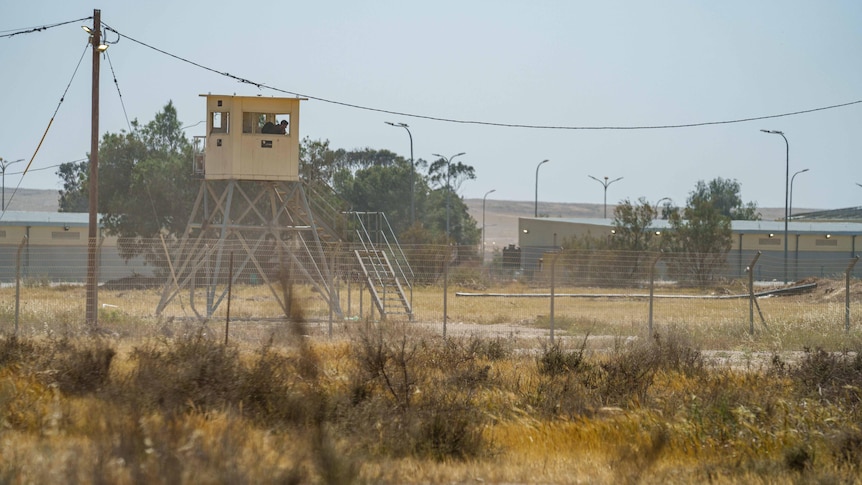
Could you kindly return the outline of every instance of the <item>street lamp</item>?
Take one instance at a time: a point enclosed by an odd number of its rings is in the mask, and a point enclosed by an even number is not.
[[[410,140],[411,168],[411,198],[410,215],[411,225],[415,223],[415,169],[413,151],[413,143],[412,134],[409,129],[409,125],[405,123],[394,123],[387,121],[385,123],[391,126],[404,128],[407,132]]]
[[[20,162],[24,159],[20,159],[13,161],[8,161],[0,158],[0,169],[2,169],[2,211],[6,212],[5,211],[5,176],[6,168],[11,165]]]
[[[538,175],[540,166],[549,161],[547,158],[537,165],[536,169],[535,186],[535,198],[534,213],[534,217],[538,217],[537,205],[538,201]]]
[[[790,183],[789,202],[788,213],[790,218],[792,218],[792,210],[793,190],[793,186],[795,178],[798,174],[803,173],[810,170],[807,168],[802,170],[795,172],[791,178]]]
[[[485,234],[486,230],[485,221],[485,211],[486,199],[488,195],[496,191],[497,190],[493,189],[484,194],[483,198],[482,211],[482,263],[484,266],[485,260]]]
[[[784,139],[786,146],[786,167],[785,190],[785,206],[784,229],[784,283],[787,284],[787,270],[788,248],[788,230],[789,208],[789,143],[786,137],[782,131],[761,129],[760,131],[769,134],[775,134],[779,135]]]
[[[465,155],[465,152],[461,152],[448,158],[438,154],[431,154],[434,156],[439,157],[445,160],[446,164],[446,229],[447,243],[449,242],[450,232],[450,194],[451,190],[450,185],[450,177],[451,173],[450,166],[452,160],[459,156]]]
[[[589,175],[587,176],[597,181],[603,185],[604,189],[604,218],[607,219],[607,190],[608,186],[617,181],[621,180],[624,177],[619,177],[613,180],[609,181],[608,180],[609,177],[605,176],[603,181],[593,176]]]

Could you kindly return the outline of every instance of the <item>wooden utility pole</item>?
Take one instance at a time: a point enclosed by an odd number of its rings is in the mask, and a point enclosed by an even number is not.
[[[92,95],[91,128],[91,145],[89,161],[89,206],[88,259],[86,299],[86,321],[92,328],[98,325],[98,280],[97,276],[98,200],[98,161],[99,139],[99,95],[100,49],[100,10],[94,8],[93,23],[90,41],[92,45]]]

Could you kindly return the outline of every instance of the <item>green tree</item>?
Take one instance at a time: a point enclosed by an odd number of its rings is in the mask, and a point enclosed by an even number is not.
[[[303,180],[312,185],[322,184],[331,185],[336,175],[347,169],[344,150],[330,150],[329,140],[313,140],[307,137],[300,142],[300,159],[299,164],[300,175]]]
[[[651,227],[656,215],[655,208],[642,197],[635,206],[628,198],[618,204],[614,211],[614,232],[611,241],[611,248],[632,251],[646,251],[655,248],[654,238],[655,234]]]
[[[346,172],[340,173],[335,182],[334,189],[349,205],[354,210],[384,213],[395,231],[398,235],[410,226],[410,204],[411,192],[410,188],[411,174],[409,161],[401,161],[392,165],[374,165],[358,170],[353,174]]]
[[[150,246],[149,240],[162,234],[168,236],[181,234],[186,227],[198,186],[192,175],[191,165],[192,155],[191,144],[182,130],[174,105],[170,101],[152,121],[141,127],[133,120],[133,132],[107,133],[102,137],[99,150],[99,212],[102,216],[102,223],[109,234],[119,236],[118,246],[123,257],[127,259],[142,254],[151,262],[159,260],[159,248]],[[80,201],[89,199],[88,185],[89,179],[86,162],[71,166],[61,166],[60,173],[64,180],[64,190],[61,194],[61,208],[80,208]]]
[[[605,256],[607,261],[604,276],[607,283],[624,284],[636,284],[645,277],[649,267],[647,262],[650,258],[649,252],[656,249],[656,235],[652,225],[656,212],[653,206],[641,197],[635,205],[628,198],[620,202],[614,210],[614,225],[613,234],[609,242],[609,247],[615,251]]]
[[[460,186],[467,180],[474,180],[476,176],[474,167],[465,164],[459,161],[455,163],[447,163],[446,160],[441,158],[433,162],[428,168],[428,178],[430,186],[449,188],[454,194],[460,190]]]
[[[461,185],[468,180],[474,180],[476,176],[474,167],[460,162],[448,163],[442,158],[433,162],[428,166],[427,179],[430,186],[435,188],[429,195],[427,212],[425,216],[428,225],[445,233],[447,225],[447,213],[450,240],[460,246],[473,245],[478,243],[481,234],[474,219],[470,215],[463,200],[458,194]]]
[[[663,235],[663,247],[671,253],[666,260],[670,268],[681,282],[703,286],[717,279],[726,261],[726,256],[731,247],[732,241],[731,219],[718,208],[713,200],[709,198],[710,194],[700,190],[700,182],[695,191],[691,192],[682,214],[678,212],[672,213],[669,219],[670,229]]]
[[[740,195],[741,185],[737,180],[725,179],[718,177],[707,183],[703,181],[698,181],[693,194],[702,199],[711,201],[714,208],[721,214],[733,220],[760,220],[761,216],[755,202],[743,203]]]
[[[89,202],[87,186],[89,166],[89,161],[83,161],[78,163],[70,162],[61,164],[56,174],[60,177],[63,182],[63,189],[59,191],[59,212],[88,212],[89,208]]]
[[[399,238],[409,230],[411,239],[415,243],[433,244],[446,234],[446,194],[449,194],[449,223],[452,242],[462,245],[478,244],[480,234],[476,222],[470,215],[462,198],[457,195],[458,188],[466,180],[475,179],[475,169],[461,162],[449,165],[448,186],[445,160],[440,160],[430,165],[422,159],[416,159],[414,169],[410,165],[410,161],[390,151],[367,148],[356,150],[332,149],[328,140],[324,141],[304,138],[300,147],[300,174],[305,182],[316,187],[323,184],[331,188],[331,195],[342,200],[349,209],[355,211],[384,212]],[[415,227],[411,227],[410,204],[415,196]],[[411,194],[411,179],[414,183]]]

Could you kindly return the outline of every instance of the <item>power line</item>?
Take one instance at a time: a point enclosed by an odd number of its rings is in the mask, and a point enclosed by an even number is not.
[[[107,51],[105,51],[106,57],[108,61],[112,75],[114,83],[116,87],[118,93],[122,108],[128,128],[130,133],[133,131],[129,120],[123,98],[116,76],[110,57]]]
[[[64,164],[69,163],[79,163],[84,162],[90,160],[87,158],[83,158],[74,160],[57,164],[36,168],[31,168],[25,172],[24,170],[16,172],[7,171],[7,174],[12,175],[23,175],[23,174],[37,171],[41,171],[59,167]]]
[[[0,38],[10,38],[17,35],[39,32],[72,23],[76,23],[91,19],[92,19],[92,15],[84,18],[48,25],[33,27],[0,31]]]
[[[677,124],[618,126],[580,126],[502,123],[474,120],[465,120],[432,116],[377,108],[329,99],[282,89],[215,69],[160,49],[121,33],[106,25],[106,29],[110,30],[119,36],[160,53],[202,69],[262,89],[267,89],[281,93],[351,108],[399,116],[451,123],[513,128],[553,130],[651,130],[688,128],[717,125],[730,124],[787,117],[840,108],[858,104],[862,104],[862,100],[858,100],[832,105],[775,114],[724,120]]]
[[[210,72],[256,87],[294,96],[350,108],[412,118],[451,123],[513,128],[552,130],[647,130],[688,128],[739,123],[794,116],[862,104],[862,100],[858,100],[825,106],[770,115],[754,116],[734,119],[675,124],[637,125],[624,126],[626,125],[584,126],[527,124],[518,124],[448,118],[377,108],[310,95],[276,87],[218,70],[161,49],[121,33],[103,22],[104,28],[113,32],[119,36],[162,54]],[[7,38],[18,35],[43,31],[48,29],[91,19],[90,17],[42,26],[15,30],[0,34],[0,38]],[[120,92],[120,99],[125,115],[125,106]],[[116,75],[114,81],[119,92]],[[126,113],[127,125],[129,119]]]
[[[90,46],[89,39],[83,52],[63,93],[60,100],[57,105],[53,114],[49,121],[37,146],[33,154],[27,164],[17,184],[10,197],[10,203],[14,198],[15,194],[23,181],[24,176],[29,170],[44,141],[63,102],[83,60],[85,54]],[[0,214],[0,219],[2,219],[2,214]]]

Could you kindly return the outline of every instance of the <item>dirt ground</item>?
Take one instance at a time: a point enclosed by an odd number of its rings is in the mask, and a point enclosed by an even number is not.
[[[795,283],[798,285],[802,285],[814,283],[817,285],[816,289],[799,296],[817,302],[843,301],[846,293],[846,282],[843,280],[812,278],[808,278]],[[862,280],[856,279],[851,279],[849,289],[851,301],[858,301],[862,296]]]

